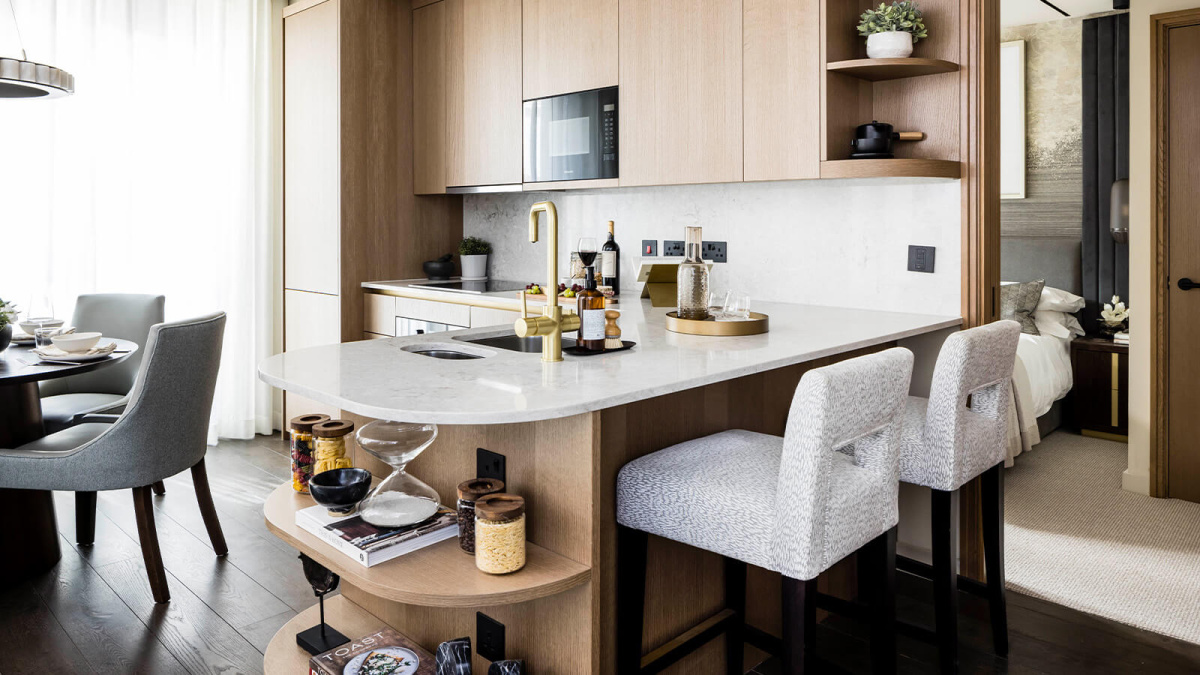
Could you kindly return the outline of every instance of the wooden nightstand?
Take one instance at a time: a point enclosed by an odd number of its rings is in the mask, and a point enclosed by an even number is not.
[[[1128,345],[1118,345],[1107,339],[1096,337],[1086,337],[1074,340],[1071,344],[1071,357],[1074,381],[1072,392],[1072,411],[1075,424],[1084,435],[1127,442],[1128,424]]]

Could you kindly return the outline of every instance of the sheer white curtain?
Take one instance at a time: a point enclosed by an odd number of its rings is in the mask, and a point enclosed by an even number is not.
[[[168,321],[223,309],[229,315],[210,432],[210,444],[218,437],[246,438],[271,431],[271,394],[255,376],[256,363],[271,352],[272,340],[271,0],[12,0],[29,60],[52,64],[75,75],[76,94],[56,100],[0,100],[0,298],[26,303],[34,292],[50,291],[58,316],[69,318],[77,294],[92,292],[139,292],[165,295]],[[20,57],[16,34],[4,0],[0,0],[0,55]]]

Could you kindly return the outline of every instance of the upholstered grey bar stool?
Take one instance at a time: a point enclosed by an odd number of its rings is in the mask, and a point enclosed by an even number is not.
[[[1021,328],[1015,321],[1002,321],[954,333],[944,342],[935,365],[929,398],[908,397],[900,461],[900,481],[931,488],[932,574],[935,592],[936,637],[942,672],[957,671],[957,591],[958,491],[962,486],[981,475],[982,507],[987,590],[995,653],[1006,656],[1008,647],[1003,558],[1004,498],[1003,479],[1008,408],[1011,398],[1011,380]],[[921,572],[918,566],[902,564],[908,571]]]
[[[618,564],[617,671],[623,675],[657,672],[722,633],[727,633],[727,673],[742,675],[746,563],[783,574],[783,654],[786,673],[795,674],[813,668],[817,576],[839,560],[863,548],[873,575],[872,658],[877,672],[895,671],[894,612],[895,536],[898,519],[898,457],[905,398],[909,388],[913,357],[906,349],[891,349],[805,372],[795,392],[783,437],[735,429],[682,443],[636,459],[622,468],[617,479]],[[642,663],[642,634],[648,533],[720,554],[726,561],[726,609],[695,639],[680,641],[675,648],[657,653],[653,663]]]

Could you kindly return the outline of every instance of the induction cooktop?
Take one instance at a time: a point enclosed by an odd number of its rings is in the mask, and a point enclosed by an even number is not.
[[[455,279],[457,280],[433,281],[423,282],[413,285],[442,290],[478,294],[487,293],[516,291],[525,289],[527,284],[515,281],[489,279],[471,280]]]

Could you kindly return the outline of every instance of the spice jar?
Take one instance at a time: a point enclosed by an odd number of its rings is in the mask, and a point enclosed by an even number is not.
[[[329,420],[313,425],[312,433],[315,438],[315,446],[313,475],[334,469],[343,468],[351,468],[352,464],[346,450],[346,436],[354,430],[354,423],[346,420]]]
[[[475,525],[475,559],[478,570],[492,574],[504,574],[520,570],[525,564],[526,551],[525,538],[525,506],[523,497],[505,493],[496,493],[479,498],[475,503],[476,516]]]
[[[504,482],[497,479],[487,478],[476,478],[460,483],[458,487],[457,518],[460,548],[466,553],[475,554],[475,531],[476,501],[486,495],[504,492]]]
[[[291,420],[291,450],[292,484],[295,491],[302,493],[309,493],[308,483],[313,473],[314,457],[315,451],[312,432],[314,425],[330,419],[328,415],[320,414],[310,414],[296,417]]]

